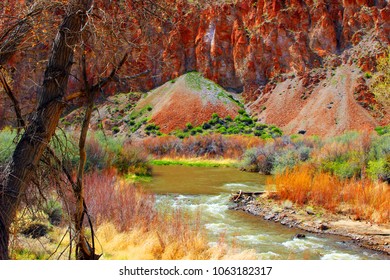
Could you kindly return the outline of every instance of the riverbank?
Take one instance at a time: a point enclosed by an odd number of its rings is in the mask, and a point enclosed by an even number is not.
[[[298,206],[288,201],[280,202],[273,199],[271,193],[265,193],[257,196],[247,195],[235,196],[233,201],[237,204],[230,209],[244,211],[250,214],[261,217],[266,220],[277,222],[283,225],[300,229],[311,233],[336,235],[346,237],[354,243],[364,248],[381,252],[387,256],[390,256],[390,224],[375,224],[365,221],[354,220],[351,216],[340,214],[334,214],[321,208],[317,208],[310,206]]]
[[[164,158],[160,159],[153,159],[148,162],[152,165],[162,166],[171,165],[189,166],[196,167],[235,167],[238,163],[238,161],[233,159],[211,159],[191,158]]]

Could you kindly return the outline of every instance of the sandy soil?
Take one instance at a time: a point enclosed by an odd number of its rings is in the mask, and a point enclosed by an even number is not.
[[[287,226],[301,229],[310,232],[322,234],[332,234],[347,237],[360,246],[365,248],[382,252],[386,255],[390,256],[390,223],[378,225],[365,221],[359,221],[351,219],[351,217],[339,214],[333,214],[323,209],[318,209],[311,207],[302,207],[289,203],[281,203],[270,198],[269,194],[266,193],[255,197],[253,196],[241,196],[236,202],[236,206],[232,209],[244,211],[253,215],[259,216],[266,220],[277,222]]]

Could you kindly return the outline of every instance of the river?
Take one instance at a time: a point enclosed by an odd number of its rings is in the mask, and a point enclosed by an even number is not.
[[[157,195],[156,202],[159,208],[175,208],[179,207],[183,210],[195,214],[200,212],[201,222],[206,228],[212,245],[216,243],[222,233],[229,242],[233,240],[244,249],[254,249],[259,259],[350,259],[354,260],[363,259],[384,259],[382,254],[360,248],[342,237],[312,234],[284,226],[274,222],[266,221],[262,219],[240,211],[229,210],[230,203],[229,198],[231,193],[239,190],[246,191],[256,191],[263,190],[266,182],[266,176],[254,173],[242,172],[233,168],[198,167],[178,166],[153,166],[153,179],[149,182],[143,184],[144,188],[151,191]],[[304,233],[307,237],[303,239],[294,238],[297,233]]]

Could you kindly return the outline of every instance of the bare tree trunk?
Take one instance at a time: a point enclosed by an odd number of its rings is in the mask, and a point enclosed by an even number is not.
[[[63,98],[67,90],[67,85],[69,76],[73,61],[74,46],[80,41],[80,31],[85,20],[86,14],[92,3],[92,0],[79,0],[77,1],[71,1],[70,8],[60,27],[59,31],[56,35],[47,67],[44,76],[44,80],[38,96],[39,98],[38,107],[31,123],[27,128],[16,147],[10,163],[6,170],[7,176],[1,187],[0,196],[0,259],[8,259],[9,228],[15,217],[17,209],[20,203],[20,197],[26,190],[36,167],[52,136],[55,132],[58,122],[65,105]]]
[[[84,171],[87,157],[85,145],[91,117],[94,105],[94,92],[91,92],[89,84],[88,84],[85,54],[83,51],[82,60],[82,68],[84,84],[85,88],[85,92],[87,99],[87,105],[81,129],[79,141],[79,152],[80,158],[78,170],[76,186],[75,187],[74,192],[76,199],[75,228],[78,235],[78,239],[76,247],[76,259],[96,259],[99,257],[95,255],[95,247],[93,243],[91,248],[85,236],[84,228],[83,224],[85,211],[84,190]]]
[[[94,232],[91,224],[92,240],[92,247],[88,242],[85,236],[83,224],[85,214],[88,214],[84,197],[84,177],[85,165],[87,157],[85,145],[90,122],[94,106],[94,99],[99,90],[111,81],[112,81],[117,72],[123,65],[127,59],[128,55],[127,52],[118,65],[114,67],[109,76],[101,80],[96,84],[92,86],[88,83],[86,64],[85,52],[83,52],[82,59],[82,70],[85,90],[85,94],[87,98],[87,104],[81,130],[79,141],[79,152],[80,158],[78,170],[77,181],[74,191],[76,199],[75,228],[78,235],[78,240],[76,248],[76,259],[97,259],[101,256],[95,254]]]

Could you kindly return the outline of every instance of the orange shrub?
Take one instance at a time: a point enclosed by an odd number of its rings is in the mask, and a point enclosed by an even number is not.
[[[290,200],[298,204],[310,204],[317,205],[334,212],[342,205],[347,206],[351,214],[356,216],[356,218],[381,223],[386,223],[390,221],[390,187],[385,183],[373,182],[369,180],[355,180],[357,179],[342,180],[331,174],[319,171],[314,166],[306,165],[302,165],[285,171],[284,173],[275,175],[274,179],[269,179],[269,184],[274,184],[279,197],[284,200]]]

